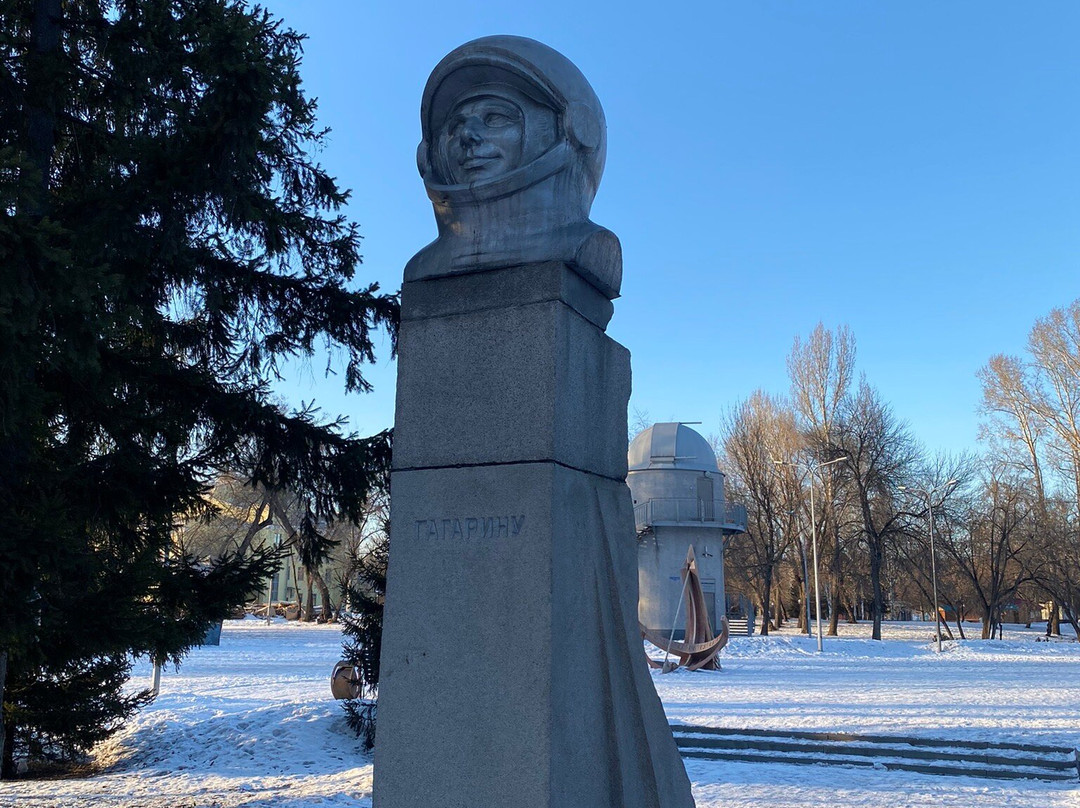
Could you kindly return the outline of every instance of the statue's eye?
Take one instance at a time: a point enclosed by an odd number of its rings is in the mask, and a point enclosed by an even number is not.
[[[486,126],[494,128],[499,128],[508,126],[513,124],[514,122],[508,115],[496,112],[490,112],[485,115],[484,122]]]

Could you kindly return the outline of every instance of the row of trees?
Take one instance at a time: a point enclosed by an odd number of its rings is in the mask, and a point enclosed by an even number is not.
[[[1054,600],[1054,605],[1080,635],[1078,619],[1080,612],[1080,299],[1037,320],[1029,334],[1026,356],[995,355],[981,372],[984,407],[988,417],[983,431],[990,448],[1023,494],[1022,507],[1026,509],[1025,529],[1031,537],[1032,559],[1024,558],[1031,585]]]
[[[815,523],[829,634],[836,635],[839,619],[871,618],[874,638],[881,639],[881,621],[888,615],[932,611],[932,562],[936,562],[940,602],[955,616],[962,636],[962,619],[980,618],[983,638],[993,637],[1006,611],[1015,608],[1023,621],[1036,604],[1050,602],[1050,631],[1056,631],[1059,614],[1080,634],[1080,305],[1079,301],[1038,321],[1031,333],[1027,357],[994,356],[983,370],[985,451],[981,455],[945,456],[929,454],[866,378],[855,378],[856,338],[845,326],[831,331],[820,325],[804,340],[797,337],[788,361],[791,395],[773,396],[759,390],[726,414],[718,444],[730,494],[748,506],[748,532],[731,540],[728,550],[731,586],[743,589],[761,608],[763,634],[792,616],[805,628],[807,595],[813,581],[811,519]],[[930,514],[933,509],[936,552],[931,559]]]
[[[375,483],[356,519],[322,522],[316,519],[307,500],[295,492],[255,485],[238,473],[227,473],[220,476],[205,498],[215,512],[213,518],[192,517],[181,522],[174,536],[174,544],[185,553],[198,558],[215,558],[230,554],[249,555],[271,545],[277,548],[277,572],[287,569],[296,585],[296,604],[302,621],[334,620],[343,606],[361,563],[385,537],[389,500],[389,468],[383,468],[375,477]],[[321,614],[315,607],[316,593],[321,603]]]

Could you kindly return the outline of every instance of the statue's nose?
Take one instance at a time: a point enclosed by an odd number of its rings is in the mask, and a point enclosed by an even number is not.
[[[470,116],[465,119],[460,128],[459,133],[460,142],[464,145],[475,145],[483,141],[481,134],[482,123],[478,116]]]

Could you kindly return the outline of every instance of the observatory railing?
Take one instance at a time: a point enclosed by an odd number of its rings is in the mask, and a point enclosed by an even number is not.
[[[727,529],[745,530],[747,517],[745,505],[725,502],[718,508],[714,502],[693,498],[654,498],[635,505],[635,522],[638,526],[662,523],[715,523]]]

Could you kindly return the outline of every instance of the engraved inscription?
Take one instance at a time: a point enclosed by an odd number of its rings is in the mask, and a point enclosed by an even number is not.
[[[518,536],[524,527],[525,515],[509,515],[503,516],[425,519],[415,521],[417,539],[440,540],[461,540],[509,538]]]

